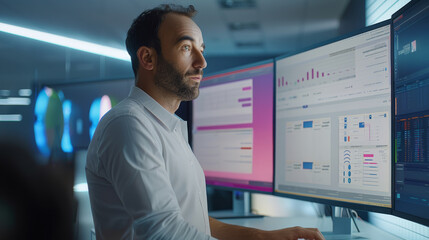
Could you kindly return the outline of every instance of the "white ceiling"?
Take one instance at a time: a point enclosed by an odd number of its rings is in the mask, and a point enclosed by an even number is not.
[[[193,4],[199,12],[194,20],[201,27],[207,48],[206,52],[208,57],[237,56],[280,55],[336,36],[339,25],[339,20],[350,0],[249,0],[255,4],[255,8],[227,9],[221,8],[219,0],[178,0],[174,3],[185,5]],[[152,0],[75,0],[71,1],[57,0],[0,0],[0,22],[21,26],[113,47],[125,49],[125,43],[126,33],[133,19],[145,9],[151,8],[166,1]],[[27,78],[45,78],[49,79],[62,78],[68,74],[63,71],[73,63],[73,68],[79,70],[83,74],[87,71],[102,75],[111,74],[105,68],[119,70],[126,65],[129,72],[129,64],[118,60],[104,59],[100,62],[100,57],[90,54],[82,53],[0,32],[0,80],[8,78],[25,73]],[[249,24],[257,29],[231,31],[228,25],[233,24]]]

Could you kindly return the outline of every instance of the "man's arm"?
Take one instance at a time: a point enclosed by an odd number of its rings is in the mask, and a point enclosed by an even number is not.
[[[167,172],[160,142],[150,126],[144,125],[149,120],[132,115],[122,115],[110,121],[103,133],[97,153],[98,157],[103,160],[102,165],[103,172],[114,189],[114,195],[121,203],[121,207],[113,206],[117,208],[124,208],[116,211],[126,211],[132,218],[132,223],[121,220],[117,225],[125,224],[132,225],[134,231],[133,235],[135,239],[210,239],[209,235],[199,230],[184,219],[178,201]],[[103,191],[102,186],[95,191]],[[115,238],[111,236],[106,237],[110,240]],[[113,229],[105,229],[107,233]]]
[[[324,238],[322,234],[315,228],[308,228],[296,227],[281,229],[280,230],[266,231],[257,229],[228,224],[222,222],[210,217],[210,224],[211,232],[212,236],[221,240],[227,240],[231,239],[236,240],[253,240],[264,239],[281,240],[294,240],[299,238],[310,239],[323,240]]]

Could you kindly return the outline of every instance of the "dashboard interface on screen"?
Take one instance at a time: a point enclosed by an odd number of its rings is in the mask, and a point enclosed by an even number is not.
[[[275,168],[275,192],[292,195],[384,207],[391,207],[391,110],[390,25],[382,24],[383,26],[316,48],[287,57],[276,59],[276,95]]]
[[[396,145],[395,168],[395,210],[429,220],[429,57],[429,33],[428,29],[429,19],[429,1],[419,1],[393,19],[394,76],[395,96],[395,141]]]
[[[193,150],[203,169],[206,177],[206,183],[210,185],[253,190],[267,192],[272,192],[273,178],[273,61],[263,63],[227,72],[217,74],[204,78],[201,83],[199,97],[193,101]]]

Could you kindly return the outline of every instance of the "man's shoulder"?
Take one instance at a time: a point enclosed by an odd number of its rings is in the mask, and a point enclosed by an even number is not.
[[[129,98],[127,98],[115,106],[104,115],[97,126],[88,149],[87,162],[87,168],[94,172],[98,172],[98,167],[99,161],[102,161],[102,155],[109,156],[104,153],[110,153],[118,150],[125,146],[142,141],[142,139],[135,140],[138,138],[150,139],[154,142],[159,143],[154,125],[154,121],[152,121],[144,105]]]
[[[145,125],[151,122],[148,115],[147,111],[143,105],[129,98],[127,98],[115,106],[106,113],[101,119],[97,128],[103,131],[110,128],[112,125],[116,125],[115,127],[127,126],[129,124],[134,124]]]
[[[135,116],[139,118],[143,118],[147,117],[147,113],[144,106],[136,101],[130,98],[126,98],[111,109],[102,117],[108,120],[112,120],[117,118],[129,116],[130,117]]]

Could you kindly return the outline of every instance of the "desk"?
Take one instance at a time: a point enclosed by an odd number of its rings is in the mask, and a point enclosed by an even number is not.
[[[327,217],[322,218],[312,217],[290,217],[286,218],[278,217],[263,217],[261,218],[248,218],[226,219],[220,219],[220,221],[230,224],[238,225],[248,227],[256,228],[264,230],[272,230],[290,227],[299,226],[307,228],[318,228],[322,232],[332,232],[332,219]],[[353,224],[352,231],[353,231],[351,235],[332,235],[334,236],[325,235],[325,239],[356,239],[367,240],[378,239],[400,240],[400,238],[376,227],[364,221],[356,220],[360,231],[359,233]]]

